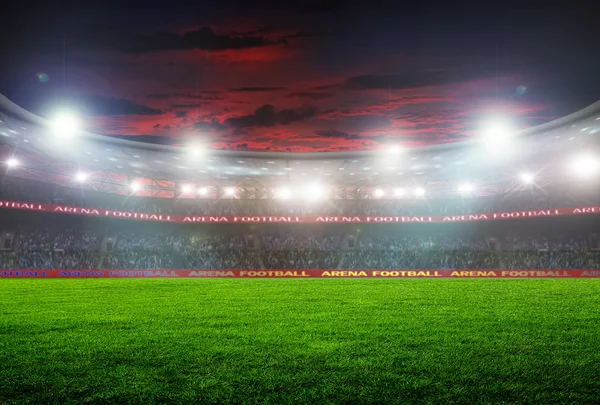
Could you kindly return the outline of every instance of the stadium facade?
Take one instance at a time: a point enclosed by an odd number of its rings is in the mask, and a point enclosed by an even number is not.
[[[407,149],[392,144],[380,151],[311,154],[210,150],[187,142],[177,147],[118,139],[80,131],[70,134],[57,132],[52,123],[28,112],[0,96],[0,159],[3,163],[4,180],[0,194],[0,277],[229,277],[354,278],[453,277],[462,278],[600,277],[600,239],[598,231],[600,207],[599,164],[600,102],[565,117],[523,131],[491,131],[493,136],[478,136],[469,141]]]

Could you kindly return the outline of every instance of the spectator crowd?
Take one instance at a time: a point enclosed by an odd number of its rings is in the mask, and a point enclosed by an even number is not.
[[[0,269],[250,269],[496,269],[600,269],[600,253],[598,239],[593,235],[561,235],[555,232],[552,236],[528,235],[489,236],[427,235],[399,235],[320,232],[316,229],[287,227],[283,229],[258,231],[245,235],[241,233],[196,234],[183,232],[150,232],[132,229],[124,233],[108,229],[97,232],[66,227],[36,228],[25,227],[14,232],[12,244],[0,252]]]

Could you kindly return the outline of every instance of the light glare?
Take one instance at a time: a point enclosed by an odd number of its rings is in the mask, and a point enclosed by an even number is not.
[[[584,178],[588,178],[592,176],[597,173],[599,168],[599,164],[598,160],[595,156],[588,154],[583,154],[573,159],[571,163],[571,167],[574,173],[580,177]]]
[[[75,176],[75,180],[79,183],[83,183],[87,181],[88,176],[87,173],[86,173],[82,171],[78,171]]]
[[[425,189],[422,187],[417,187],[414,192],[416,196],[417,196],[421,197],[425,195]]]
[[[534,182],[535,178],[535,177],[532,173],[526,172],[522,173],[521,173],[519,177],[524,184],[531,184]]]
[[[285,187],[278,189],[277,194],[278,198],[279,198],[283,200],[287,200],[291,198],[291,194],[292,194],[290,189],[286,187]]]
[[[13,168],[19,166],[20,162],[15,158],[11,157],[6,162],[6,163],[9,168]]]
[[[70,137],[76,134],[81,131],[81,124],[80,120],[76,115],[71,112],[62,112],[55,117],[51,124],[51,128],[53,133],[58,136],[65,137]]]
[[[473,192],[474,188],[474,187],[472,184],[468,183],[464,183],[460,185],[459,184],[458,191],[461,193],[469,193]]]

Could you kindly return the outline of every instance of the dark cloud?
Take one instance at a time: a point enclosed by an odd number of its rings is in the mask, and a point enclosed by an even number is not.
[[[284,90],[286,89],[283,87],[262,87],[258,86],[260,87],[249,87],[233,88],[228,90],[231,92],[268,92]]]
[[[185,111],[176,111],[175,114],[177,118],[184,118],[187,114],[189,112]]]
[[[129,115],[158,115],[163,113],[163,111],[139,104],[133,102],[127,99],[106,97],[98,95],[77,95],[70,97],[70,103],[75,103],[77,110],[83,110],[87,115],[94,116],[106,116]]]
[[[318,92],[294,92],[296,93],[291,93],[286,96],[289,98],[307,98],[313,100],[319,100],[328,99],[334,96],[330,93]]]
[[[210,27],[202,27],[196,30],[186,32],[182,35],[174,32],[156,32],[150,35],[136,35],[114,30],[109,28],[92,30],[81,33],[74,38],[71,45],[79,48],[111,50],[129,53],[143,53],[172,50],[196,50],[219,51],[235,49],[242,49],[272,45],[278,43],[259,36],[241,36],[221,35],[214,33]]]
[[[492,77],[496,71],[496,67],[487,65],[478,65],[474,64],[469,66],[455,66],[442,69],[412,70],[391,74],[372,74],[350,77],[346,82],[346,87],[368,89],[405,89],[429,86],[437,86]],[[509,74],[505,70],[503,74]]]
[[[156,129],[160,128],[161,124],[157,124],[152,127],[155,129]]]
[[[229,118],[224,121],[224,125],[235,128],[262,127],[271,127],[277,124],[288,125],[293,122],[300,121],[312,117],[316,115],[316,109],[312,107],[303,107],[296,109],[285,109],[280,111],[276,111],[275,107],[271,105],[263,105],[257,109],[254,113],[249,115]]]
[[[196,108],[201,107],[201,103],[177,103],[170,105],[174,108],[181,109],[192,109]]]
[[[213,121],[200,121],[193,123],[193,127],[201,131],[213,131],[211,130],[219,131],[225,129],[225,126],[215,120],[211,120]]]
[[[337,138],[349,140],[359,139],[364,138],[359,135],[354,134],[350,134],[346,132],[337,130],[322,130],[320,131],[316,131],[316,134],[320,136],[320,137],[329,138]]]
[[[153,99],[168,99],[172,96],[170,94],[162,93],[150,93],[152,94],[147,94],[145,97]]]
[[[316,116],[316,109],[313,107],[302,107],[298,109],[284,109],[277,113],[277,119],[279,123],[283,125],[287,125],[293,122],[302,120]]]

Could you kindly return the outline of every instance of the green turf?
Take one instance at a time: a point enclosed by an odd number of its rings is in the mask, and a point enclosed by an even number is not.
[[[4,280],[0,280],[0,404],[158,403],[323,404],[434,403],[600,403],[600,280],[170,280],[91,280]]]

